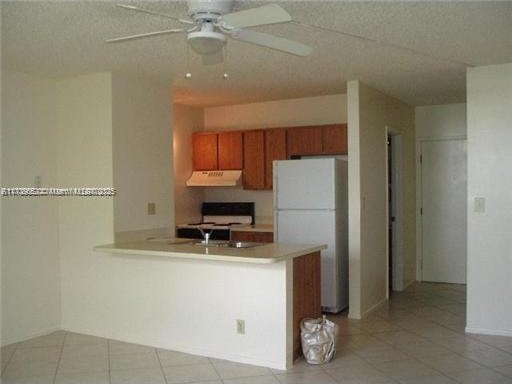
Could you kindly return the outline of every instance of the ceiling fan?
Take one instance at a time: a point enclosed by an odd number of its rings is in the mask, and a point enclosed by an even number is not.
[[[117,4],[117,6],[126,10],[164,17],[188,26],[183,28],[176,28],[116,38],[106,40],[107,43],[115,43],[161,35],[177,33],[185,33],[192,50],[201,55],[204,64],[216,64],[223,61],[223,49],[228,37],[245,42],[273,49],[297,56],[307,56],[312,52],[312,48],[304,44],[269,34],[247,29],[246,28],[281,23],[291,22],[292,18],[283,8],[276,4],[270,4],[242,11],[232,12],[234,0],[187,0],[189,19],[183,19],[178,17],[131,5]]]

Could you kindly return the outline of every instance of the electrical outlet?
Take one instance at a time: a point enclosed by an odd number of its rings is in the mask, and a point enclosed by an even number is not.
[[[149,202],[147,206],[147,211],[148,215],[155,215],[156,211],[156,206],[154,202]]]
[[[238,334],[244,335],[245,333],[245,320],[239,319],[237,319],[236,324],[236,329]]]

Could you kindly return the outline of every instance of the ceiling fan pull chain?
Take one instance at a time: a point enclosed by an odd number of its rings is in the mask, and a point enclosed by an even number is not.
[[[227,69],[228,55],[228,48],[226,44],[223,48],[224,52],[223,71],[223,78],[224,80],[228,80],[229,76]]]
[[[192,75],[190,71],[190,56],[189,45],[187,40],[185,36],[185,44],[186,50],[185,54],[186,58],[186,71],[185,78],[187,79],[191,79]]]

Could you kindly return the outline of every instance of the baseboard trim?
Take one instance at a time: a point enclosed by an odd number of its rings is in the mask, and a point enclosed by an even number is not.
[[[388,300],[386,297],[379,302],[362,313],[362,314],[361,318],[363,319],[368,316],[372,313],[377,310],[388,302]]]
[[[465,330],[466,333],[473,334],[493,335],[498,336],[512,336],[512,330],[501,330],[482,328],[470,327],[466,327]]]
[[[148,342],[144,340],[138,339],[138,340],[125,337],[114,336],[82,329],[74,329],[64,328],[63,331],[68,332],[77,333],[90,336],[100,337],[127,343],[133,343],[154,348],[160,348],[179,352],[207,357],[215,356],[216,359],[225,360],[240,363],[266,367],[281,370],[285,370],[291,368],[291,366],[287,366],[287,362],[262,359],[257,357],[253,357],[227,353],[214,350],[192,347],[179,344],[155,343]],[[291,351],[286,353],[291,355]]]
[[[25,335],[17,337],[10,337],[6,339],[2,338],[2,342],[1,346],[3,347],[11,344],[16,343],[22,342],[36,337],[45,336],[54,332],[61,330],[61,328],[59,327],[49,327],[51,328],[46,328],[43,330],[27,335]]]

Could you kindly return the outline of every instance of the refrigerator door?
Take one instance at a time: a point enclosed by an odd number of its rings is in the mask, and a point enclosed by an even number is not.
[[[341,266],[339,248],[337,245],[337,230],[336,232],[338,218],[337,211],[323,211],[317,210],[313,211],[301,210],[281,210],[275,212],[276,237],[278,242],[294,244],[327,244],[328,248],[321,251],[321,301],[323,309],[330,312],[337,312],[342,309],[341,296],[340,272]]]
[[[274,204],[274,208],[278,210],[289,209],[329,210],[336,209],[336,160],[331,158],[323,159],[293,160],[274,161]]]

